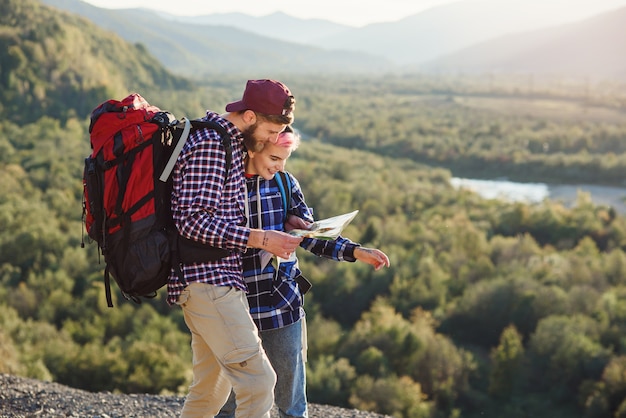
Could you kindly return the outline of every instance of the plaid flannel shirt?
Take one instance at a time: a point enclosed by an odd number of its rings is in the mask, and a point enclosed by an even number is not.
[[[222,118],[216,113],[208,111],[205,119],[217,121],[231,134],[232,154],[232,164],[225,184],[226,167],[225,152],[218,131],[207,129],[197,129],[190,134],[179,156],[173,171],[173,189],[171,197],[171,207],[176,227],[181,235],[217,247],[232,250],[231,255],[213,262],[182,265],[184,280],[180,280],[172,269],[168,284],[168,303],[174,304],[186,286],[192,282],[200,282],[223,286],[231,286],[246,291],[246,286],[242,278],[241,256],[246,249],[250,231],[245,225],[245,184],[243,164],[243,139],[241,133],[233,124]]]
[[[282,262],[277,273],[275,257],[266,267],[262,266],[262,250],[250,248],[243,254],[243,275],[248,288],[248,299],[251,315],[260,331],[284,327],[296,322],[304,316],[303,297],[294,278],[300,274],[297,260]],[[249,205],[249,227],[267,230],[284,230],[284,212],[282,198],[275,177],[268,181],[256,175],[246,179]],[[338,261],[355,262],[354,249],[359,245],[343,237],[340,237],[333,241],[305,238],[299,246],[316,255]],[[313,223],[313,210],[306,205],[299,183],[290,173],[285,173],[291,178],[292,188],[292,198],[288,212]],[[260,196],[260,215],[258,202]]]

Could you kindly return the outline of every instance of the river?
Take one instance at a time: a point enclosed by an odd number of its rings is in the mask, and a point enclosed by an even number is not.
[[[626,214],[626,188],[583,184],[571,185],[564,185],[540,183],[521,183],[504,180],[482,180],[452,177],[451,184],[457,188],[463,187],[471,190],[488,199],[500,199],[530,203],[537,203],[547,199],[563,202],[565,206],[571,207],[576,201],[578,191],[589,193],[594,204],[612,206],[619,214]]]

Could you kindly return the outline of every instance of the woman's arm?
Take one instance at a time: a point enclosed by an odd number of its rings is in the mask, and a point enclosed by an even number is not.
[[[383,267],[390,267],[390,262],[388,256],[383,252],[377,249],[362,247],[357,247],[354,251],[354,255],[357,260],[364,262],[373,266],[377,270]]]

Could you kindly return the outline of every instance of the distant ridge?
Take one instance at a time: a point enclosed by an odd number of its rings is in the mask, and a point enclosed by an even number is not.
[[[474,73],[530,73],[562,75],[588,76],[626,79],[626,49],[623,42],[626,38],[626,7],[614,11],[605,13],[578,23],[518,34],[513,34],[490,40],[430,62],[420,68],[430,71]]]
[[[324,37],[337,37],[354,28],[321,19],[298,19],[281,12],[277,12],[260,17],[255,17],[241,13],[220,13],[198,16],[176,16],[161,12],[155,12],[160,16],[168,20],[204,25],[230,26],[244,30],[263,36],[285,41],[313,45],[315,40]]]
[[[493,72],[580,75],[596,78],[625,78],[624,30],[626,22],[621,8],[573,23],[549,26],[556,19],[546,12],[521,19],[526,2],[519,0],[473,0],[459,1],[432,8],[395,22],[379,23],[355,28],[317,19],[298,19],[279,12],[256,18],[239,13],[181,17],[139,9],[112,10],[95,8],[79,0],[41,0],[48,4],[85,16],[104,28],[114,31],[128,41],[142,43],[171,71],[192,77],[202,77],[208,74],[260,74],[279,77],[283,74],[364,74],[434,72]]]
[[[262,73],[276,77],[285,73],[363,73],[388,70],[390,65],[385,58],[357,51],[341,50],[330,51],[313,46],[304,46],[286,39],[280,40],[262,36],[230,26],[183,23],[165,19],[155,12],[143,9],[126,9],[114,10],[97,8],[79,0],[42,0],[45,4],[86,17],[102,28],[113,31],[129,42],[144,44],[167,68],[181,75],[199,77],[217,73],[232,74]]]

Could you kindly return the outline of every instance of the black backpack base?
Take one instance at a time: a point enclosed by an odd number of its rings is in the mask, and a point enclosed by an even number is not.
[[[114,278],[124,297],[136,303],[141,303],[141,298],[154,298],[160,288],[166,285],[169,277],[171,264],[170,237],[173,233],[164,228],[154,229],[155,215],[132,223],[133,230],[129,232],[129,237],[124,237],[124,231],[121,230],[111,235],[108,244],[108,250],[104,255],[106,264],[104,276],[106,296],[108,304],[112,307],[112,301],[110,285],[110,275]]]

